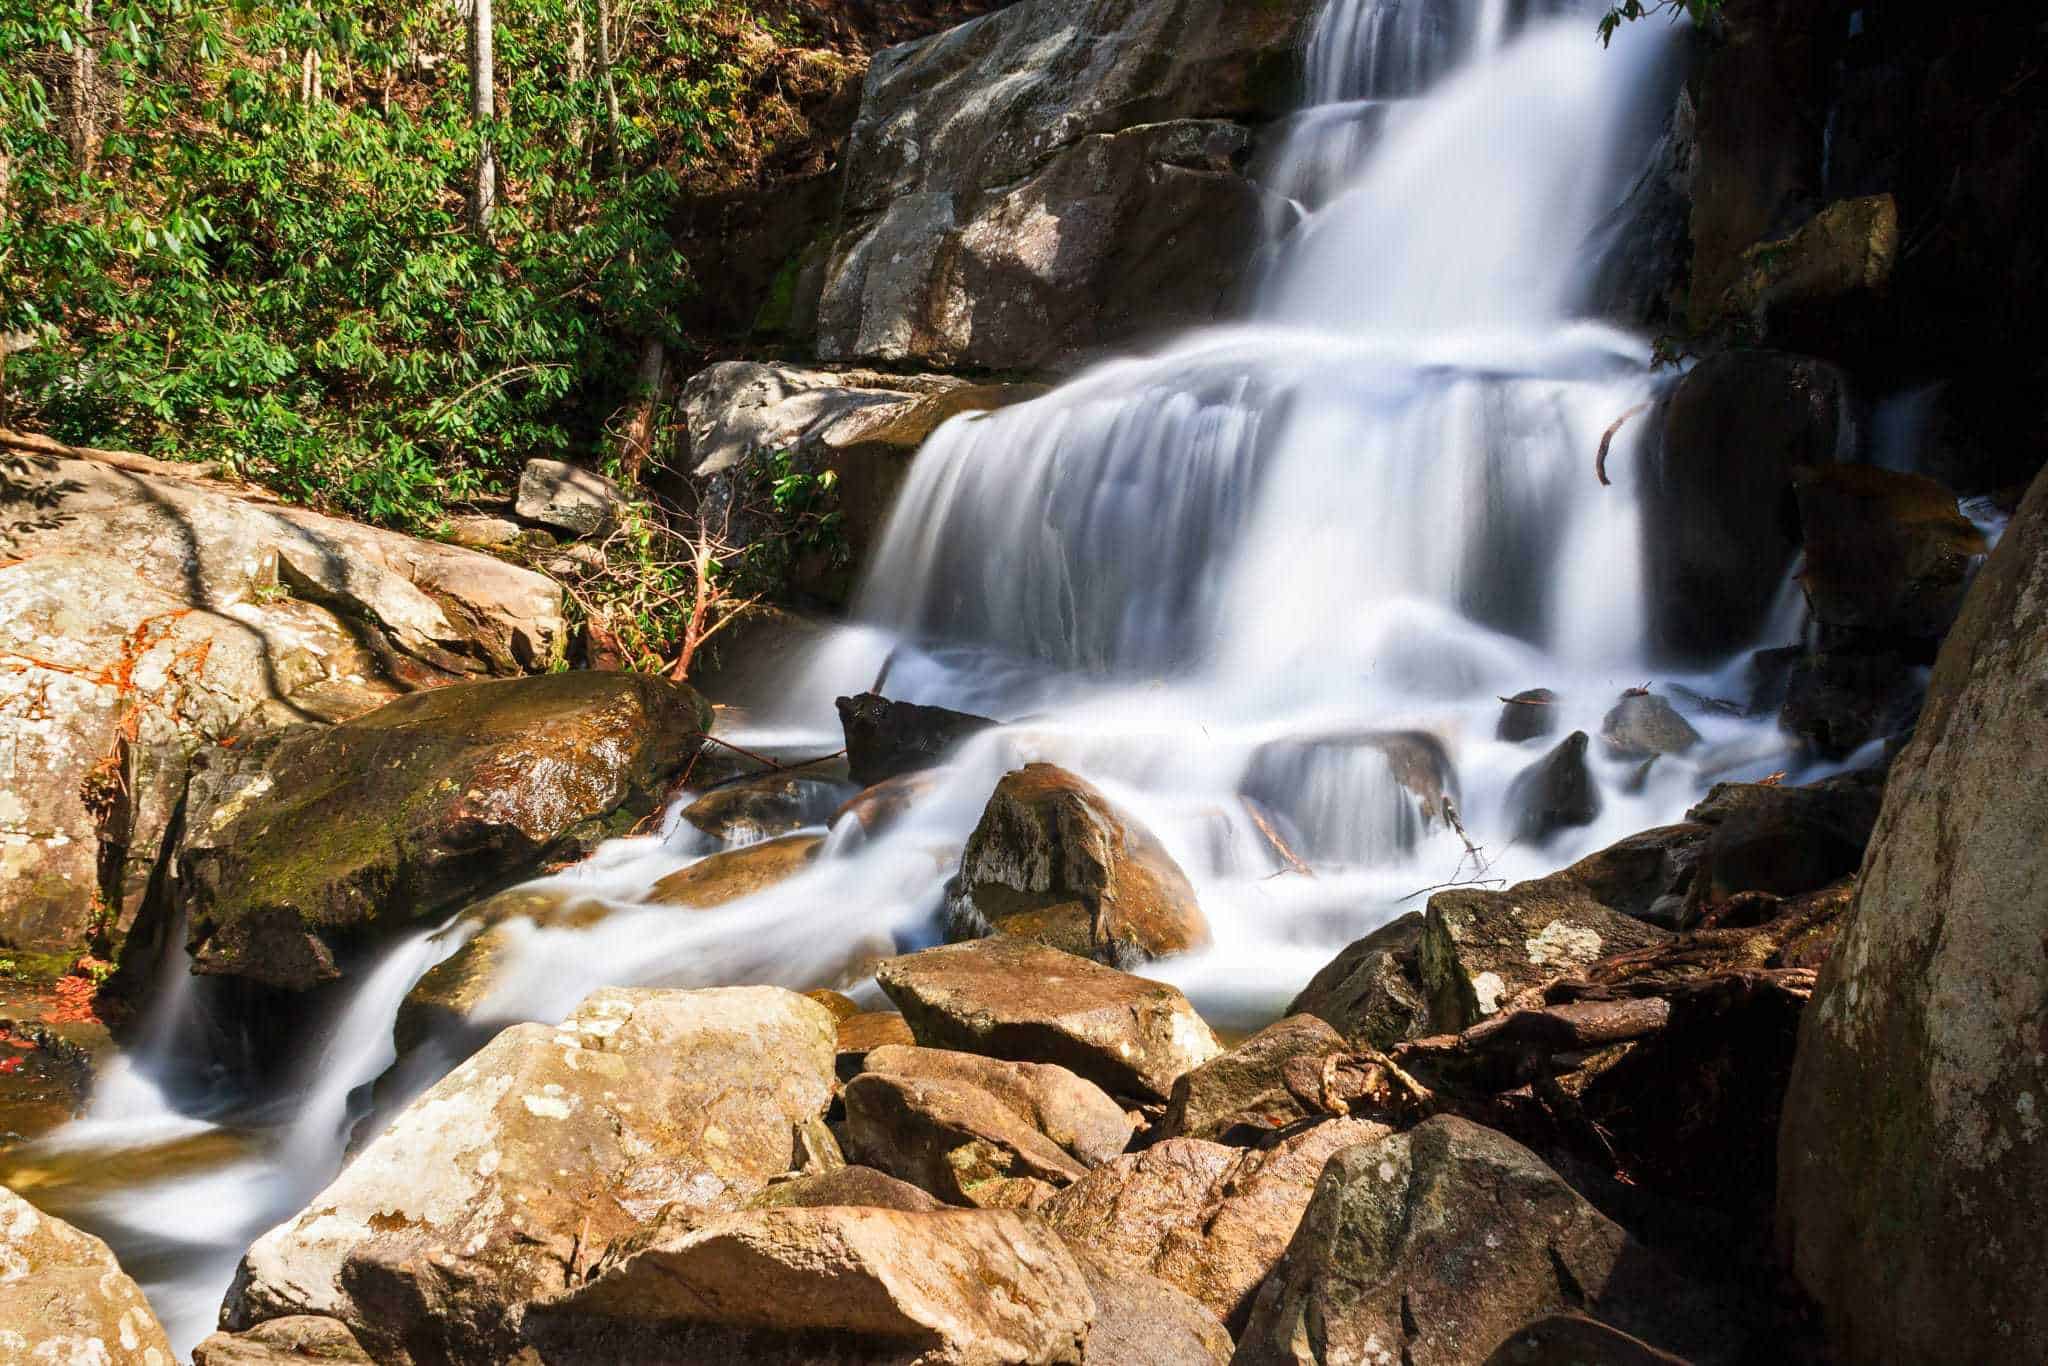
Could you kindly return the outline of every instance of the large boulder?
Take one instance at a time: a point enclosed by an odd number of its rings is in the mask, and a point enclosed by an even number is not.
[[[1725,297],[1724,313],[1748,320],[1754,334],[1782,345],[1845,348],[1838,332],[1870,326],[1891,283],[1901,245],[1898,204],[1891,194],[1883,194],[1832,203],[1784,237],[1758,243],[1742,254],[1743,269]]]
[[[652,809],[666,780],[695,752],[710,719],[707,705],[687,687],[643,674],[562,673],[526,679],[455,685],[404,697],[336,727],[298,727],[220,757],[233,773],[209,805],[189,811],[175,885],[197,970],[297,991],[341,975],[337,954],[378,935],[434,916],[549,859],[585,849]]]
[[[1645,543],[1654,633],[1663,648],[1683,658],[1713,660],[1753,643],[1798,551],[1791,482],[1798,468],[1833,463],[1847,453],[1853,435],[1847,378],[1826,362],[1770,351],[1727,351],[1700,363],[1679,383],[1667,406],[1661,453],[1651,469],[1644,496],[1650,524],[1660,530]]]
[[[2033,1217],[2048,1181],[2048,969],[2042,909],[2048,902],[2048,794],[2038,774],[2048,734],[2048,476],[2034,485],[1976,582],[1939,656],[1916,734],[1894,763],[1848,925],[1827,962],[1801,1028],[1780,1143],[1779,1235],[1794,1273],[1818,1302],[1843,1360],[2023,1362],[2048,1357],[2048,1255]]]
[[[958,941],[993,935],[1029,939],[1118,967],[1134,967],[1150,959],[1198,948],[1208,943],[1209,932],[1189,880],[1152,833],[1081,778],[1051,764],[1035,763],[1002,778],[964,848],[957,878],[949,885],[947,936]]]
[[[876,972],[876,981],[901,1010],[918,1044],[1015,1060],[1058,1064],[1097,1084],[1113,1096],[1166,1101],[1177,1078],[1223,1051],[1216,1037],[1178,989],[1034,943],[999,938],[937,948],[887,961]]]
[[[1071,1244],[1118,1266],[1157,1277],[1195,1298],[1227,1325],[1242,1326],[1253,1295],[1286,1249],[1326,1161],[1338,1150],[1389,1134],[1385,1126],[1352,1119],[1330,1120],[1285,1137],[1267,1151],[1244,1150],[1194,1139],[1171,1139],[1101,1166],[1049,1200],[1040,1212]]]
[[[1283,1259],[1260,1291],[1234,1360],[1251,1364],[1300,1362],[1302,1345],[1312,1342],[1317,1361],[1399,1362],[1439,1366],[1524,1358],[1495,1353],[1524,1329],[1559,1312],[1581,1311],[1658,1344],[1718,1348],[1714,1328],[1670,1274],[1531,1152],[1499,1134],[1458,1118],[1441,1116],[1411,1130],[1345,1148],[1331,1156]],[[1731,1359],[1711,1350],[1703,1359]]]
[[[1351,944],[1316,974],[1288,1006],[1288,1016],[1307,1014],[1323,1019],[1355,1045],[1380,1049],[1429,1032],[1429,1001],[1420,979],[1419,952],[1424,926],[1424,913],[1411,911]]]
[[[692,1228],[664,1228],[615,1258],[587,1282],[525,1315],[525,1334],[550,1364],[589,1366],[627,1361],[685,1361],[711,1366],[778,1360],[870,1366],[907,1363],[1079,1363],[1096,1307],[1081,1269],[1044,1224],[1009,1211],[949,1210],[914,1212],[883,1208],[830,1206],[747,1210]]]
[[[22,495],[44,504],[37,516],[9,519],[0,547],[9,562],[0,587],[0,780],[0,947],[51,952],[80,946],[95,899],[115,910],[117,932],[129,926],[157,867],[163,833],[183,793],[186,758],[204,742],[292,721],[337,719],[374,707],[414,683],[542,668],[560,652],[565,632],[560,589],[547,579],[489,557],[276,504],[245,488],[196,477],[196,470],[135,457],[79,460],[53,444],[49,453],[23,456]]]
[[[0,1359],[25,1363],[104,1363],[108,1366],[175,1366],[176,1359],[163,1329],[134,1280],[124,1273],[105,1243],[37,1209],[12,1191],[0,1186]]]
[[[1495,1012],[1521,992],[1615,954],[1666,942],[1669,933],[1604,906],[1568,877],[1552,876],[1499,891],[1460,888],[1437,893],[1430,899],[1418,952],[1420,981],[1430,1001],[1432,1024],[1443,1032],[1461,1031]]]
[[[1929,658],[1956,616],[1973,562],[1987,550],[1982,533],[1960,513],[1953,493],[1929,478],[1861,465],[1836,465],[1803,472],[1794,480],[1807,557],[1802,582],[1815,621],[1834,637],[1875,637],[1885,647]]]
[[[407,1107],[303,1212],[262,1236],[245,1256],[223,1310],[223,1327],[236,1332],[287,1314],[337,1318],[381,1361],[502,1360],[512,1314],[528,1302],[573,1286],[600,1249],[666,1211],[674,1218],[701,1217],[736,1208],[793,1165],[799,1131],[820,1117],[832,1095],[835,1033],[829,1010],[789,991],[759,987],[685,992],[609,989],[593,994],[560,1026],[525,1024],[506,1030]]]
[[[1258,237],[1266,197],[1237,171],[1252,147],[1248,129],[1231,120],[1272,117],[1289,103],[1300,41],[1317,7],[1293,0],[1250,6],[1209,0],[1028,0],[942,35],[876,55],[847,152],[842,220],[819,301],[819,354],[982,368],[1047,368],[1148,333],[1210,319],[1225,303]]]
[[[1174,1286],[1071,1245],[1069,1249],[1081,1271],[1096,1307],[1096,1317],[1085,1345],[1082,1366],[1222,1366],[1230,1360],[1234,1345],[1229,1335],[1202,1304]]]

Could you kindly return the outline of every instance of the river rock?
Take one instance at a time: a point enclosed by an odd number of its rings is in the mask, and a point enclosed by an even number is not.
[[[899,1012],[878,1011],[858,1013],[841,1019],[838,1024],[837,1073],[842,1081],[848,1081],[864,1068],[867,1055],[875,1050],[892,1046],[915,1046],[915,1040],[904,1017]]]
[[[1638,832],[1578,861],[1555,876],[1583,888],[1593,899],[1616,911],[1668,929],[1676,929],[1684,919],[1701,852],[1712,826],[1691,818],[1683,823]]]
[[[219,801],[188,816],[175,889],[198,971],[298,991],[340,976],[336,952],[436,915],[543,862],[586,850],[653,808],[664,783],[694,752],[710,720],[708,706],[686,686],[642,674],[565,673],[520,680],[456,685],[408,696],[333,728],[297,728],[233,756],[239,779]]]
[[[1349,1146],[1331,1156],[1283,1259],[1258,1294],[1234,1361],[1251,1364],[1299,1362],[1298,1342],[1314,1340],[1318,1360],[1397,1361],[1432,1366],[1518,1359],[1494,1354],[1523,1329],[1557,1312],[1580,1310],[1661,1342],[1691,1341],[1685,1303],[1670,1275],[1531,1152],[1506,1137],[1459,1118],[1444,1115],[1405,1132]]]
[[[870,693],[836,700],[845,737],[849,772],[854,782],[870,786],[922,769],[938,766],[952,748],[973,735],[999,724],[989,719],[946,709],[896,701]]]
[[[1252,139],[1237,119],[1262,120],[1284,112],[1292,94],[1297,50],[1316,7],[1294,2],[1247,7],[1212,0],[1032,0],[936,37],[876,55],[847,152],[843,215],[827,270],[819,314],[819,354],[982,368],[1033,368],[1070,363],[1099,347],[1213,318],[1223,308],[1256,242],[1268,198],[1239,173]]]
[[[1068,1248],[1083,1276],[1097,1309],[1085,1347],[1081,1366],[1226,1366],[1234,1348],[1228,1333],[1202,1303],[1173,1286],[1070,1244]]]
[[[628,500],[615,482],[596,472],[556,460],[530,459],[521,471],[515,506],[518,517],[579,536],[595,536],[611,528],[622,516]]]
[[[1711,822],[1711,831],[1700,846],[1687,916],[1694,921],[1716,904],[1742,892],[1763,892],[1782,897],[1818,890],[1858,871],[1878,815],[1883,793],[1882,774],[1848,774],[1808,786],[1718,783],[1688,815],[1693,820]]]
[[[1326,1160],[1339,1149],[1380,1138],[1390,1132],[1385,1126],[1354,1120],[1331,1120],[1285,1138],[1269,1150],[1249,1151],[1193,1139],[1174,1138],[1100,1166],[1044,1204],[1040,1212],[1069,1242],[1113,1264],[1155,1276],[1198,1300],[1226,1325],[1242,1325],[1252,1296],[1287,1247]]]
[[[1208,927],[1185,874],[1147,828],[1111,804],[1092,784],[1052,764],[1036,763],[1006,775],[997,786],[963,852],[958,876],[948,889],[947,933],[954,941],[994,935],[1032,940],[1118,967],[1134,967],[1150,959],[1201,947],[1209,941]]]
[[[763,891],[807,870],[816,859],[825,837],[817,835],[788,835],[713,854],[659,880],[648,898],[653,903],[698,909],[710,909]]]
[[[748,1208],[770,1208],[851,1206],[919,1212],[944,1208],[941,1202],[917,1187],[869,1166],[847,1165],[826,1171],[808,1173],[774,1183],[748,1201]]]
[[[1889,648],[1903,648],[1928,659],[1956,617],[1974,560],[1987,550],[1982,533],[1959,512],[1954,494],[1930,478],[1847,463],[1801,472],[1794,481],[1807,558],[1801,581],[1815,620],[1829,633],[1854,633],[1877,637]]]
[[[2048,1180],[2048,1037],[2048,954],[2044,954],[2042,909],[2048,882],[2048,797],[2039,766],[2048,749],[2048,477],[2038,478],[1971,590],[1939,655],[1917,731],[1894,763],[1848,925],[1828,960],[1802,1025],[1781,1135],[1778,1225],[1781,1247],[1799,1280],[1818,1302],[1840,1359],[2017,1362],[2048,1357],[2048,1255],[2034,1215]]]
[[[137,1284],[123,1272],[105,1243],[32,1206],[12,1191],[0,1186],[0,1358],[25,1363],[106,1363],[110,1366],[174,1366],[175,1360],[169,1341]]]
[[[560,1026],[525,1024],[506,1030],[412,1103],[303,1212],[262,1236],[245,1256],[223,1310],[223,1327],[236,1332],[284,1315],[317,1314],[341,1320],[379,1361],[503,1360],[509,1316],[530,1300],[567,1289],[600,1248],[663,1212],[705,1215],[735,1208],[792,1165],[798,1127],[822,1114],[832,1092],[833,1021],[824,1006],[777,988],[751,987],[688,992],[608,989],[593,994]]]
[[[1842,760],[1872,740],[1901,734],[1912,725],[1920,704],[1920,682],[1900,651],[1886,649],[1822,650],[1801,657],[1791,672],[1780,718],[1782,727],[1823,758]]]
[[[1272,741],[1253,752],[1240,791],[1279,816],[1282,830],[1304,857],[1356,861],[1412,850],[1424,832],[1441,819],[1445,801],[1458,796],[1457,775],[1448,750],[1438,737],[1422,731],[1350,731]],[[1382,765],[1392,781],[1391,809],[1359,813],[1312,797],[1332,779],[1345,788],[1370,785],[1374,775],[1360,768],[1361,764]],[[1361,828],[1390,830],[1392,848],[1377,848],[1369,833],[1361,845]]]
[[[1585,760],[1589,739],[1584,731],[1575,731],[1545,756],[1516,776],[1505,795],[1517,842],[1539,845],[1559,830],[1591,824],[1598,816],[1602,806],[1598,788]]]
[[[1672,706],[1666,698],[1649,693],[1633,692],[1623,696],[1602,720],[1601,740],[1608,753],[1618,758],[1645,759],[1660,755],[1685,753],[1700,742],[1700,735]]]
[[[1020,1061],[1055,1063],[1102,1087],[1113,1096],[1164,1102],[1179,1076],[1222,1052],[1216,1037],[1178,989],[1033,943],[999,938],[937,948],[887,961],[876,972],[876,981],[901,1010],[919,1044]]]
[[[978,1086],[954,1078],[902,1076],[868,1071],[854,1077],[844,1089],[846,1143],[853,1161],[878,1168],[954,1204],[994,1208],[1035,1208],[1055,1189],[1073,1181],[1087,1170],[1017,1113]]]
[[[1548,689],[1538,688],[1519,693],[1504,700],[1502,714],[1496,728],[1496,738],[1503,741],[1518,742],[1553,734],[1557,728],[1557,695]]]
[[[1095,1312],[1088,1285],[1074,1259],[1043,1223],[1009,1211],[951,1210],[912,1212],[878,1208],[826,1207],[754,1210],[662,1234],[610,1262],[588,1282],[526,1314],[526,1335],[547,1362],[578,1366],[627,1361],[686,1361],[707,1366],[777,1361],[876,1366],[886,1363],[1078,1363]]]
[[[684,809],[682,817],[697,829],[727,844],[752,843],[793,832],[804,827],[827,824],[849,795],[846,785],[795,774],[770,773],[711,790]]]
[[[1130,1139],[1134,1123],[1102,1089],[1057,1065],[1002,1060],[959,1051],[887,1045],[867,1053],[865,1070],[904,1078],[962,1082],[984,1090],[1085,1166],[1095,1166],[1123,1152]]]
[[[1378,1049],[1430,1032],[1428,1000],[1420,980],[1419,951],[1425,919],[1422,912],[1409,912],[1350,945],[1318,973],[1288,1007],[1289,1016],[1311,1014],[1327,1022],[1353,1044]]]
[[[310,1363],[334,1363],[338,1366],[373,1366],[373,1361],[346,1326],[334,1319],[312,1316],[289,1316],[269,1321],[240,1334],[215,1333],[195,1346],[192,1366],[306,1366]]]
[[[919,801],[938,788],[939,770],[918,770],[895,777],[866,788],[843,804],[833,815],[830,824],[836,826],[840,820],[850,817],[858,822],[863,833],[869,837],[879,836],[890,828]]]
[[[1798,551],[1791,483],[1798,468],[1833,463],[1847,453],[1853,435],[1847,378],[1830,364],[1810,358],[1765,351],[1729,350],[1701,362],[1680,382],[1667,407],[1661,454],[1652,466],[1645,511],[1660,533],[1648,561],[1653,633],[1660,644],[1677,655],[1707,661],[1752,645]]]
[[[1243,1132],[1262,1134],[1307,1118],[1310,1113],[1285,1085],[1284,1071],[1296,1059],[1315,1059],[1348,1051],[1346,1040],[1325,1022],[1311,1014],[1294,1014],[1269,1026],[1219,1056],[1183,1075],[1175,1084],[1166,1111],[1153,1132],[1157,1138],[1185,1137],[1227,1142]]]
[[[1609,909],[1567,878],[1553,877],[1520,884],[1504,891],[1459,888],[1436,893],[1428,904],[1418,955],[1420,979],[1430,1001],[1433,1026],[1441,1032],[1457,1032],[1492,1014],[1521,991],[1615,954],[1667,941],[1667,932]]]

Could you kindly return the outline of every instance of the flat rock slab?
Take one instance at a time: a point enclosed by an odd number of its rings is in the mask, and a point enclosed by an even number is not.
[[[123,1272],[105,1242],[37,1209],[8,1189],[0,1186],[0,1360],[27,1363],[105,1363],[109,1366],[176,1366],[170,1343],[137,1284]]]
[[[343,1322],[378,1360],[503,1360],[507,1317],[528,1301],[566,1289],[601,1248],[663,1215],[701,1215],[735,1208],[793,1165],[799,1128],[820,1117],[831,1096],[834,1027],[826,1007],[778,988],[750,987],[687,992],[609,989],[593,994],[560,1026],[525,1024],[506,1030],[405,1109],[301,1214],[263,1235],[245,1257],[224,1309],[223,1326],[233,1332],[291,1314],[325,1315]]]
[[[234,771],[208,808],[193,810],[180,851],[176,889],[198,970],[297,991],[339,976],[337,949],[432,917],[555,856],[581,851],[653,806],[665,781],[695,752],[710,718],[702,699],[686,686],[638,674],[566,673],[514,680],[455,685],[408,696],[332,728],[298,728],[222,758]]]
[[[876,971],[877,982],[901,1010],[919,1044],[1020,1061],[1055,1063],[1097,1084],[1113,1096],[1165,1101],[1179,1076],[1222,1052],[1216,1037],[1178,989],[1027,941],[994,939],[937,948],[887,961]]]
[[[1096,1310],[1083,1274],[1059,1239],[1039,1221],[1007,1211],[902,1211],[876,1208],[826,1207],[759,1210],[731,1215],[634,1251],[579,1288],[527,1314],[526,1334],[549,1363],[668,1361],[751,1366],[764,1361],[839,1363],[1078,1363]]]
[[[961,1081],[975,1086],[993,1096],[1084,1165],[1094,1166],[1121,1153],[1129,1142],[1134,1124],[1123,1108],[1097,1086],[1057,1065],[999,1060],[959,1051],[885,1045],[866,1054],[865,1071],[903,1077]],[[842,1021],[842,1050],[846,1026]]]
[[[852,1159],[890,1173],[952,1204],[997,1208],[1035,1207],[1056,1189],[1083,1175],[1085,1168],[1016,1112],[971,1082],[947,1077],[910,1077],[870,1071],[856,1076],[844,1089],[846,1142]]]
[[[594,471],[556,461],[538,459],[527,461],[520,478],[514,510],[520,518],[582,536],[592,536],[609,528],[620,516],[627,500],[617,483]]]

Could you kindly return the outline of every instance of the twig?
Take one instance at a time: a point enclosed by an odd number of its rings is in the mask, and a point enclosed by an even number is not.
[[[1473,879],[1456,879],[1418,889],[1398,899],[1396,905],[1435,891],[1463,887],[1502,887],[1506,885],[1506,878],[1475,878]]]
[[[1272,874],[1277,876],[1290,872],[1311,878],[1316,877],[1313,869],[1296,854],[1259,808],[1258,804],[1250,797],[1241,797],[1239,801],[1255,826],[1289,867]]]
[[[1654,405],[1646,401],[1627,410],[1608,427],[1601,438],[1596,459],[1596,476],[1601,486],[1611,486],[1611,481],[1606,474],[1606,464],[1612,442],[1619,431],[1631,418]]]

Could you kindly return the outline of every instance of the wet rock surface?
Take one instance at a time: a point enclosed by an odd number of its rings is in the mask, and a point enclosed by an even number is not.
[[[686,807],[681,815],[694,827],[725,843],[748,843],[787,834],[805,827],[826,824],[851,794],[845,785],[799,774],[770,773],[715,788]]]
[[[1556,708],[1559,698],[1550,689],[1537,688],[1522,692],[1504,700],[1502,714],[1496,729],[1496,738],[1504,741],[1517,742],[1553,734],[1557,728]]]
[[[1700,735],[1666,698],[1645,692],[1632,692],[1626,695],[1603,717],[1600,739],[1609,755],[1622,758],[1647,759],[1666,754],[1684,754],[1700,742]]]
[[[876,973],[877,982],[901,1010],[919,1044],[1020,1061],[1058,1064],[1099,1086],[1113,1096],[1164,1102],[1178,1077],[1223,1051],[1211,1030],[1176,987],[1120,972],[1051,948],[1020,941],[995,939],[934,949],[888,961]]]
[[[848,770],[854,782],[870,786],[939,765],[952,748],[969,737],[998,724],[990,719],[940,708],[895,701],[870,693],[836,701],[846,740]]]
[[[1560,830],[1591,824],[1599,815],[1602,798],[1585,759],[1589,741],[1584,731],[1575,732],[1540,760],[1518,775],[1508,789],[1506,801],[1513,818],[1516,840],[1538,845]]]
[[[175,1366],[171,1345],[137,1284],[123,1271],[104,1242],[38,1210],[12,1191],[0,1186],[0,1355],[17,1362],[107,1363],[111,1366]]]
[[[786,835],[779,838],[715,853],[662,879],[648,896],[652,903],[707,910],[764,891],[806,870],[816,859],[825,837],[816,835]]]
[[[411,695],[340,726],[286,731],[226,758],[233,777],[187,820],[175,891],[199,970],[297,991],[340,975],[336,952],[433,915],[552,858],[586,850],[652,809],[664,782],[696,752],[709,710],[688,687],[641,675],[574,673],[449,687]]]
[[[1188,878],[1148,829],[1112,804],[1096,787],[1051,764],[1034,764],[1006,775],[999,783],[962,854],[958,875],[949,888],[947,937],[957,940],[996,936],[1028,939],[1121,968],[1206,945],[1210,934]]]

